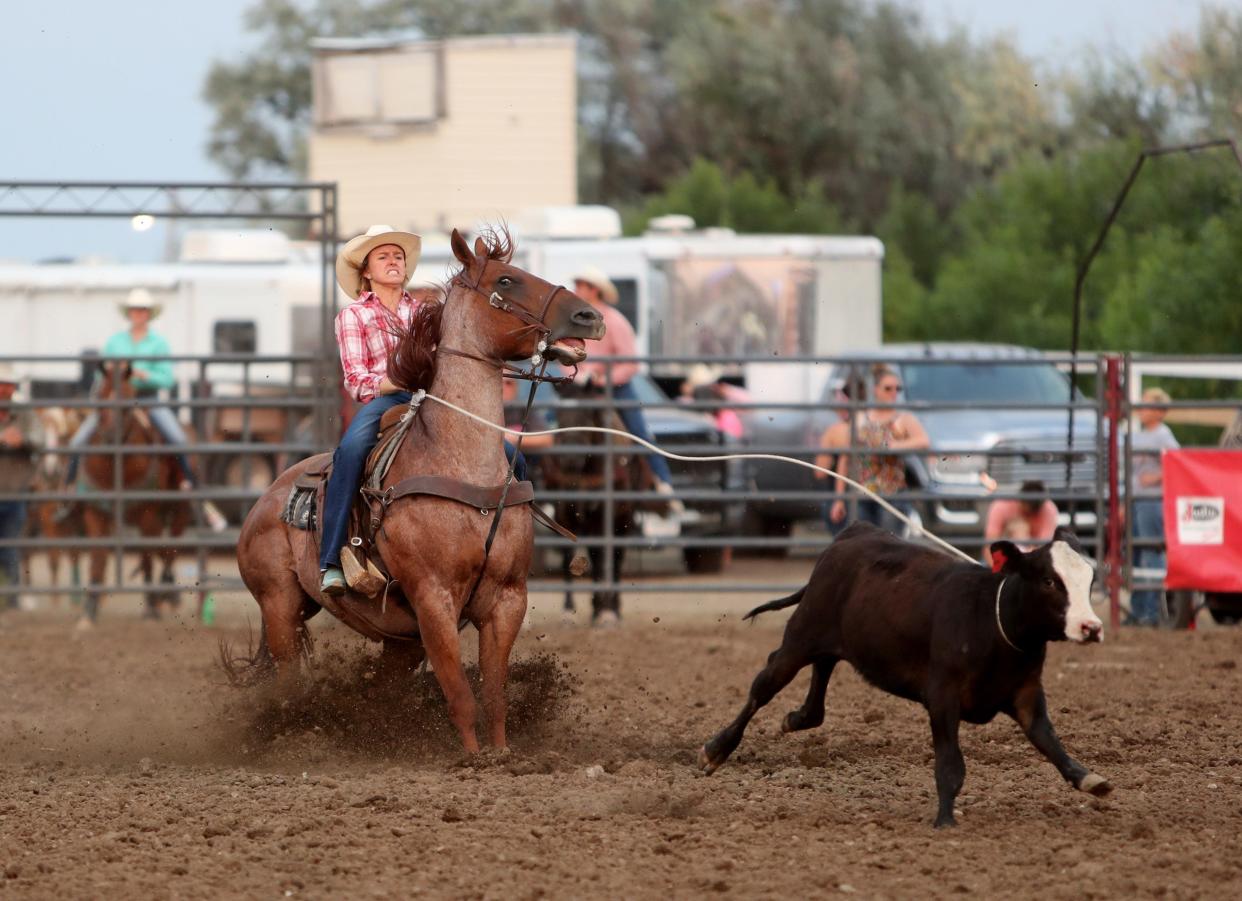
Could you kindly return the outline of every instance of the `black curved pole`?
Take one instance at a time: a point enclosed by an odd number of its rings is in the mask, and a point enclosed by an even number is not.
[[[1230,139],[1215,139],[1198,143],[1145,149],[1138,156],[1096,238],[1076,273],[1073,300],[1070,375],[1071,392],[1068,412],[1067,449],[1065,468],[1065,484],[1067,492],[1072,484],[1073,447],[1074,443],[1074,389],[1078,372],[1077,358],[1079,348],[1082,299],[1082,289],[1089,271],[1121,209],[1146,160],[1150,158],[1179,153],[1191,153],[1219,147],[1229,147],[1242,172],[1242,158],[1234,141]],[[1070,526],[1075,527],[1075,505],[1070,504]],[[1110,436],[1110,440],[1115,440],[1115,436]]]

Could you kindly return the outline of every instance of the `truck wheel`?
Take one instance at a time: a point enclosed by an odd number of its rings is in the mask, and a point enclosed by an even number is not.
[[[765,516],[750,509],[743,524],[743,534],[757,537],[786,539],[792,534],[793,523],[789,519]],[[783,544],[779,546],[752,547],[739,552],[748,556],[772,559],[782,559],[788,557],[790,552],[788,545]]]
[[[275,461],[271,455],[252,453],[226,457],[220,457],[211,479],[213,484],[231,488],[248,488],[261,492],[267,489],[277,476]],[[248,513],[253,501],[229,501],[218,504],[225,516],[232,522],[240,522]],[[247,480],[246,459],[249,463],[249,477]]]
[[[682,550],[687,571],[693,574],[713,574],[722,572],[724,568],[725,549],[721,547],[687,547]]]
[[[1181,590],[1164,592],[1164,608],[1161,624],[1172,629],[1188,629],[1196,608],[1197,593],[1190,591]]]

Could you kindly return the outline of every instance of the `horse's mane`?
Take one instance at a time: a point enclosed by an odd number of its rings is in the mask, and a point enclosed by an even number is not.
[[[398,346],[388,360],[388,377],[398,387],[411,391],[430,388],[436,373],[436,351],[441,335],[443,307],[453,284],[463,273],[465,266],[458,266],[449,276],[446,282],[419,303],[408,326],[401,325],[394,328]],[[510,263],[516,246],[504,225],[494,228],[486,228],[478,234],[485,244],[485,259]]]

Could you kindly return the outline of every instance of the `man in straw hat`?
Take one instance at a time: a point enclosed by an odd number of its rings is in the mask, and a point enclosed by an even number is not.
[[[10,363],[0,361],[0,493],[20,494],[29,491],[34,471],[33,449],[42,443],[39,423],[32,410],[13,410],[8,404],[13,401],[21,381]],[[27,501],[20,499],[4,501],[0,499],[0,543],[20,536],[26,520]],[[20,552],[17,547],[0,545],[0,584],[20,585]],[[0,599],[0,606],[16,607],[18,599],[15,595],[9,595],[7,599]]]
[[[574,277],[575,293],[592,303],[604,319],[606,331],[591,359],[579,364],[579,380],[586,384],[604,385],[610,374],[614,398],[622,401],[637,402],[638,398],[631,381],[640,368],[638,362],[604,362],[593,358],[604,356],[632,357],[637,355],[637,343],[634,331],[628,320],[615,306],[618,300],[618,291],[608,276],[595,267],[586,267]],[[656,481],[656,491],[670,497],[668,509],[677,514],[684,512],[684,504],[672,496],[671,473],[666,457],[652,453],[646,457]],[[629,433],[650,442],[655,443],[641,407],[636,405],[617,408]]]
[[[129,327],[111,336],[104,345],[103,357],[128,358],[132,364],[130,380],[139,398],[156,398],[160,391],[174,388],[175,380],[172,363],[165,358],[171,354],[170,345],[164,337],[150,328],[151,321],[159,316],[161,309],[148,289],[139,287],[131,290],[120,309],[129,322]],[[187,442],[187,437],[175,413],[167,406],[159,405],[146,408],[146,413],[152,425],[170,447],[183,447]],[[82,423],[70,442],[70,447],[79,450],[89,444],[98,427],[98,413],[92,412]],[[227,521],[212,502],[206,500],[202,506],[205,519],[214,532],[222,532],[227,526]],[[176,459],[182,471],[182,490],[190,490],[196,485],[197,479],[186,455],[178,452]],[[76,454],[70,457],[65,482],[71,487],[76,481],[80,457]]]

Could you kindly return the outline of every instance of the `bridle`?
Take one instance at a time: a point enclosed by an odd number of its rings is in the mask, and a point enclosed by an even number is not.
[[[578,371],[575,365],[571,374],[561,377],[544,376],[547,362],[544,356],[552,329],[547,324],[547,314],[558,294],[566,289],[559,285],[550,286],[546,294],[537,299],[534,305],[539,311],[537,315],[525,306],[506,297],[496,290],[486,293],[480,288],[489,267],[495,260],[486,259],[474,281],[469,280],[464,269],[450,280],[449,285],[463,288],[486,300],[489,305],[517,319],[523,326],[515,331],[535,331],[540,335],[535,352],[530,359],[531,370],[524,370],[501,359],[484,357],[441,345],[436,351],[490,364],[500,368],[504,377],[522,379],[534,382],[546,382],[561,384],[572,380]],[[537,374],[534,367],[541,367]]]

